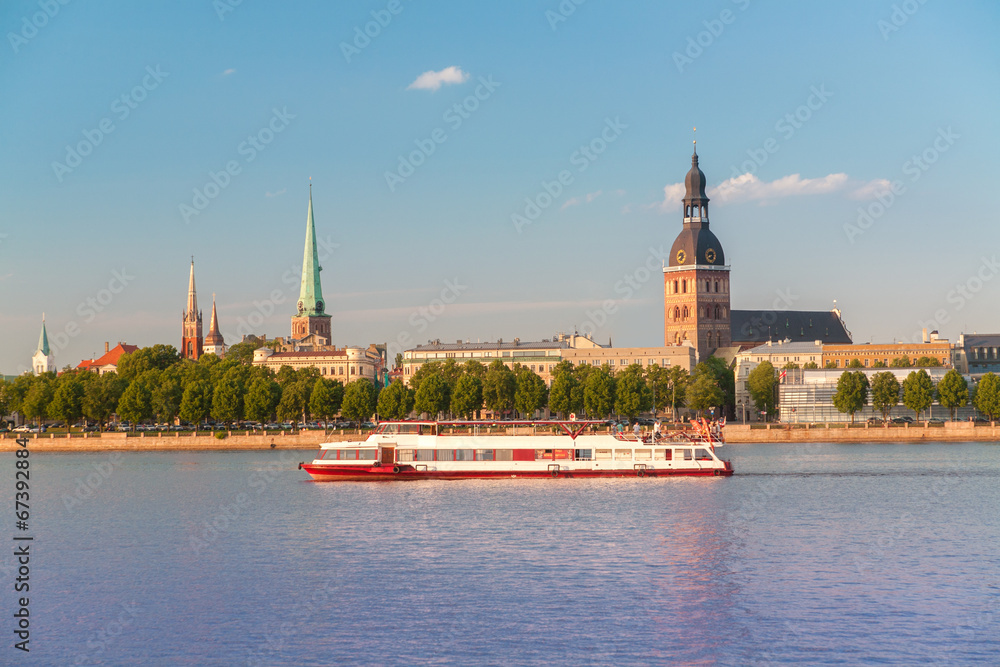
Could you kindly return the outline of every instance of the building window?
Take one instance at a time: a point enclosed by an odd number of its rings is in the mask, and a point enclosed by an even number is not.
[[[714,292],[717,293],[719,292],[719,285],[718,281],[715,281],[714,284]]]
[[[680,308],[675,306],[674,311],[674,318],[675,320],[679,320],[681,316],[680,309]]]
[[[709,280],[706,280],[706,292],[711,292],[711,285]]]
[[[688,319],[689,315],[689,307],[685,305],[682,312],[682,316],[684,320]]]
[[[687,280],[685,279],[681,281],[682,291],[682,293],[687,293]]]
[[[677,294],[678,292],[678,281],[674,279],[673,284],[673,294]]]

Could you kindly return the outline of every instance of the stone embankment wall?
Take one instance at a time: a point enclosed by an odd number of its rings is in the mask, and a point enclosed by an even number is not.
[[[313,448],[324,442],[364,439],[364,435],[338,433],[325,435],[320,431],[303,431],[298,433],[282,432],[272,435],[240,431],[227,432],[227,437],[221,439],[209,432],[196,435],[189,433],[102,433],[75,434],[71,437],[55,434],[7,434],[0,442],[0,451],[12,451],[19,448],[13,436],[26,435],[30,440],[28,448],[34,452],[128,450],[132,451],[175,450],[218,450],[263,449],[290,449]]]
[[[727,444],[783,442],[926,442],[943,441],[959,442],[982,441],[1000,441],[1000,430],[995,422],[989,424],[966,422],[947,422],[935,425],[907,424],[884,426],[861,424],[810,424],[726,425],[724,433]]]
[[[325,442],[357,441],[368,436],[342,432],[324,435],[322,431],[281,432],[271,435],[231,430],[222,440],[211,433],[194,435],[189,433],[135,433],[74,434],[72,438],[56,434],[22,434],[30,439],[29,449],[36,452],[76,452],[126,450],[132,451],[278,449],[311,449]],[[885,426],[834,424],[789,425],[785,424],[750,425],[730,424],[725,427],[725,436],[727,444],[790,442],[929,442],[937,441],[966,442],[972,441],[1000,442],[1000,430],[996,424],[976,424],[969,422],[946,422],[936,425],[913,424]],[[518,434],[552,435],[548,429],[519,428],[482,431],[478,435],[510,435],[515,429]],[[9,452],[19,448],[12,433],[0,440],[0,452]]]

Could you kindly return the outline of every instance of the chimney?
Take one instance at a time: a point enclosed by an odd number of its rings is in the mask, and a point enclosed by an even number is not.
[[[109,351],[109,342],[106,341],[105,344],[105,353],[108,353]]]

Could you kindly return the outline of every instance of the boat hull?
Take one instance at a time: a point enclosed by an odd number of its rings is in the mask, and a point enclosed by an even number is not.
[[[689,476],[710,477],[731,476],[733,472],[732,466],[727,462],[725,468],[711,467],[670,469],[666,468],[612,469],[519,470],[515,471],[491,470],[420,470],[408,465],[384,466],[361,466],[323,465],[308,463],[300,463],[300,468],[305,471],[316,481],[411,481],[429,479],[449,480],[468,479],[529,478],[544,478],[557,479],[561,478],[632,477],[666,477]]]

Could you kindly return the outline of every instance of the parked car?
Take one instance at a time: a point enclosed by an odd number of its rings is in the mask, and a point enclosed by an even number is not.
[[[881,417],[871,417],[866,421],[870,425],[881,425],[885,423]]]
[[[945,420],[941,418],[931,418],[927,420],[927,423],[942,424],[946,421]]]

